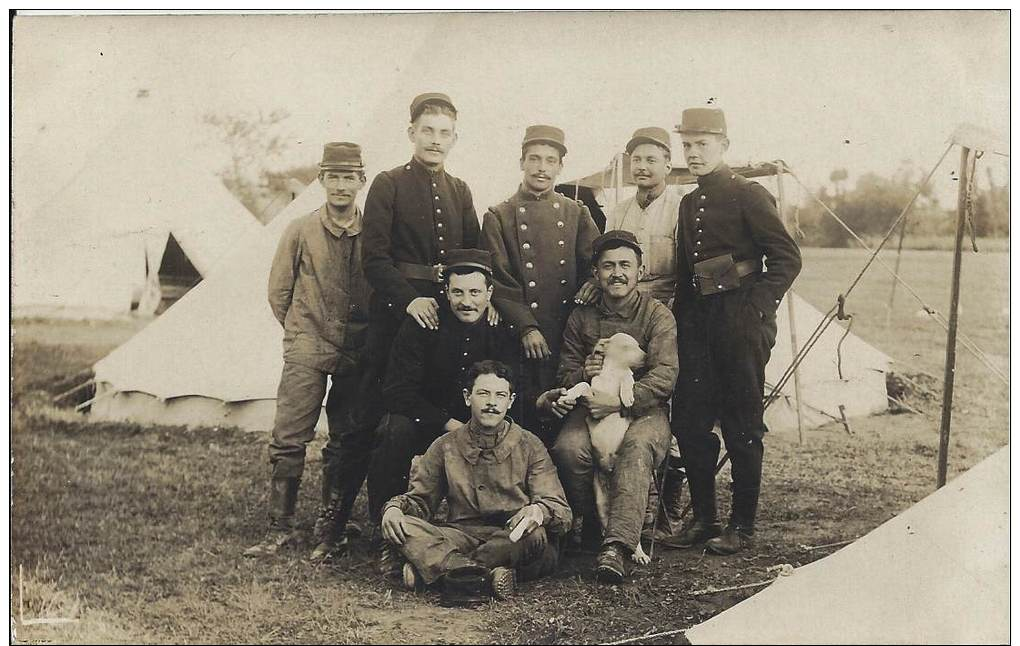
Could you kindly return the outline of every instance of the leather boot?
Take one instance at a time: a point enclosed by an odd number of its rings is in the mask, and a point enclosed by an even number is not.
[[[270,521],[268,530],[262,541],[244,551],[243,556],[251,558],[256,558],[274,555],[278,552],[280,548],[294,543],[298,537],[294,527],[294,517],[301,478],[281,478],[273,477],[270,484],[269,511]]]
[[[703,543],[708,540],[720,535],[722,530],[717,514],[714,485],[715,481],[714,472],[710,470],[705,474],[688,474],[688,483],[692,500],[693,520],[683,531],[662,541],[663,546],[686,549]]]
[[[753,528],[743,527],[730,523],[721,535],[707,541],[706,548],[710,553],[718,555],[732,555],[749,548],[753,546]]]
[[[339,474],[334,465],[324,464],[323,469],[322,499],[313,532],[316,544],[310,556],[311,561],[322,561],[333,557],[347,545],[346,536],[338,521],[342,498],[340,487]]]

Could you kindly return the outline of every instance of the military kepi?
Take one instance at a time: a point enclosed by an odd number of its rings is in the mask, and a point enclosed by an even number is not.
[[[632,232],[624,230],[611,230],[603,234],[594,240],[592,246],[593,251],[592,258],[592,266],[596,265],[599,257],[604,250],[608,248],[617,248],[621,246],[625,246],[634,250],[640,259],[642,255],[642,251],[639,242]]]
[[[331,142],[324,144],[322,160],[319,165],[320,170],[348,170],[363,171],[364,167],[362,159],[361,148],[358,144],[347,142]]]
[[[443,93],[424,93],[415,97],[410,104],[410,117],[412,122],[420,116],[426,104],[432,103],[444,105],[457,112],[456,108],[449,96]]]
[[[522,150],[531,144],[542,143],[550,145],[558,149],[562,155],[566,155],[567,151],[565,144],[565,135],[563,130],[554,126],[544,125],[532,125],[527,128],[522,144]]]
[[[677,128],[678,133],[706,133],[726,135],[727,131],[724,114],[721,109],[700,107],[685,109],[682,114],[681,124]]]
[[[463,268],[472,268],[480,270],[492,277],[492,268],[491,251],[469,248],[466,249],[452,249],[448,251],[445,257],[445,266],[447,270],[460,267]]]
[[[649,143],[654,144],[671,152],[671,147],[669,135],[665,129],[658,127],[645,127],[636,130],[626,146],[626,153],[631,154],[638,145]]]

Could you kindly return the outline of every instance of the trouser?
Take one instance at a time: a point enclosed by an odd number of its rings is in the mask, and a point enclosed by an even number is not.
[[[383,416],[375,432],[375,446],[372,452],[368,474],[369,515],[373,522],[378,524],[383,506],[393,497],[407,492],[410,466],[415,456],[424,454],[433,441],[445,432],[443,428],[430,429],[402,415],[389,413]]]
[[[405,516],[404,523],[406,539],[401,548],[402,553],[421,575],[426,584],[431,584],[448,571],[472,561],[490,569],[497,567],[507,567],[515,569],[520,580],[531,580],[554,572],[558,564],[558,548],[547,535],[544,527],[536,528],[515,543],[509,540],[509,531],[503,527],[460,524],[438,526],[413,516]]]
[[[679,378],[674,392],[672,426],[684,458],[695,519],[715,521],[715,467],[719,458],[720,442],[712,430],[718,420],[731,462],[732,496],[731,523],[753,530],[760,491],[765,427],[763,399],[766,366],[776,337],[775,314],[769,313],[763,319],[749,301],[751,280],[746,280],[740,289],[709,296],[697,297],[676,312],[680,361]]]
[[[521,373],[517,380],[519,393],[517,398],[522,402],[519,410],[520,420],[515,420],[524,428],[539,437],[547,448],[551,447],[556,438],[556,433],[558,422],[539,415],[535,402],[542,393],[559,385],[556,378],[558,356],[554,355],[548,359],[542,360],[523,359]]]
[[[649,488],[655,471],[665,457],[670,445],[670,430],[665,408],[660,408],[632,421],[617,452],[616,465],[609,479],[608,499],[609,503],[608,526],[604,527],[603,544],[621,543],[631,550],[638,544],[648,499]],[[594,504],[594,465],[591,441],[586,419],[588,411],[585,407],[577,407],[568,415],[551,451],[569,503],[576,516],[581,515],[585,524],[597,522]]]
[[[283,366],[277,397],[277,405],[271,442],[269,446],[269,455],[273,479],[301,478],[304,471],[306,446],[313,439],[324,396],[328,427],[328,440],[322,452],[324,470],[335,469],[342,472],[345,466],[343,445],[352,438],[357,429],[357,394],[360,383],[360,374],[356,371],[341,375],[335,375],[327,397],[327,372],[288,361]]]

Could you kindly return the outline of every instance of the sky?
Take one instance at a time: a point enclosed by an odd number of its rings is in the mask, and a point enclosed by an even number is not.
[[[527,124],[548,123],[565,129],[569,150],[561,180],[586,175],[604,167],[636,128],[651,125],[673,128],[684,108],[711,103],[725,109],[731,142],[728,158],[732,165],[783,158],[811,188],[825,184],[833,168],[890,175],[907,159],[926,170],[940,157],[956,124],[969,121],[1009,136],[1009,17],[1007,12],[656,12],[250,16],[18,16],[13,29],[13,135],[15,219],[45,204],[101,146],[110,131],[132,129],[162,135],[194,152],[179,163],[223,165],[226,153],[197,121],[203,113],[253,113],[284,109],[291,115],[282,126],[289,149],[277,166],[317,163],[324,141],[349,140],[361,143],[370,174],[405,163],[411,152],[406,133],[410,98],[423,91],[446,91],[459,108],[459,140],[446,165],[472,187],[479,211],[513,193],[519,181],[519,143]],[[933,180],[940,194],[951,195],[958,155],[951,153]],[[1007,179],[1005,159],[987,156],[1001,183]],[[139,88],[149,92],[140,110]]]

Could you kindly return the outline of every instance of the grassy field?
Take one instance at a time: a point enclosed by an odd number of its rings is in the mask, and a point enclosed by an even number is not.
[[[69,410],[49,405],[60,378],[86,368],[138,327],[133,325],[49,324],[20,320],[15,326],[14,405],[11,434],[14,480],[11,519],[12,617],[23,600],[26,616],[77,616],[77,625],[19,627],[18,639],[109,642],[512,643],[595,643],[691,626],[748,597],[753,590],[694,596],[691,591],[764,580],[769,566],[785,563],[799,566],[832,552],[805,548],[859,537],[934,490],[939,402],[917,395],[910,400],[926,414],[888,414],[855,421],[853,437],[834,425],[809,432],[802,446],[791,433],[775,433],[766,439],[766,469],[757,548],[732,559],[661,550],[622,587],[602,587],[592,582],[592,558],[571,559],[557,576],[528,586],[511,602],[470,610],[440,609],[431,595],[414,595],[377,580],[371,549],[362,541],[335,567],[316,567],[302,560],[310,546],[257,564],[239,556],[263,531],[267,476],[266,434],[87,422]],[[855,315],[853,331],[904,363],[896,368],[911,375],[927,371],[941,378],[945,334],[902,289],[887,326],[888,277],[876,266],[848,298],[847,310]],[[1008,441],[1008,390],[971,356],[961,350],[949,475],[965,470]],[[962,329],[1008,371],[1008,270],[1006,253],[967,256],[964,268]],[[865,256],[851,250],[808,250],[796,289],[819,309],[827,309],[851,280]],[[905,252],[901,273],[934,308],[947,310],[951,261],[947,252]],[[299,506],[300,522],[310,528],[320,481],[314,449]],[[15,574],[20,565],[24,572],[24,599]]]

